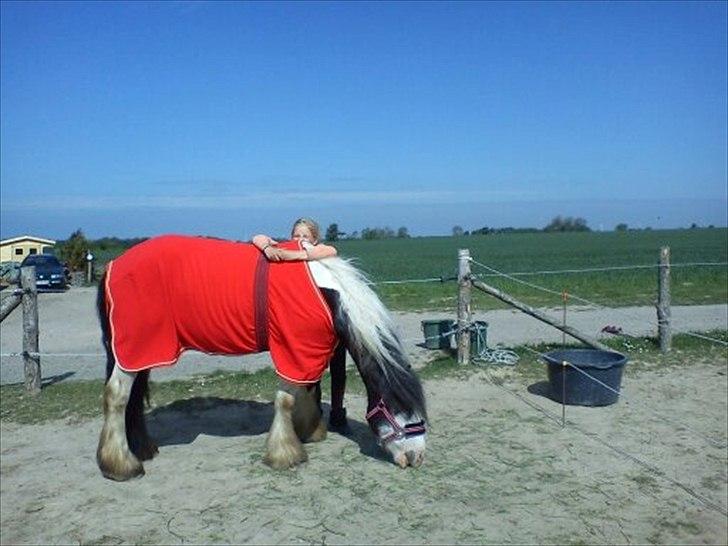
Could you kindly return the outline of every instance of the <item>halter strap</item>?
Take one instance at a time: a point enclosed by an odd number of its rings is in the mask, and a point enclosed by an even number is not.
[[[420,435],[426,432],[425,422],[421,421],[414,423],[407,424],[403,427],[399,425],[395,418],[388,409],[382,398],[366,415],[366,420],[371,422],[372,418],[381,413],[385,420],[389,423],[393,431],[380,438],[380,443],[385,444],[396,439],[403,439],[406,437]]]

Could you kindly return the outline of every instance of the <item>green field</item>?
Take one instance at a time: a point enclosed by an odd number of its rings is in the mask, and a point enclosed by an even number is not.
[[[343,257],[355,258],[360,268],[367,272],[386,304],[394,310],[451,310],[455,308],[457,287],[454,281],[429,283],[381,284],[382,281],[456,276],[458,248],[468,248],[475,262],[505,273],[658,264],[659,248],[670,246],[672,264],[728,261],[728,230],[724,228],[707,229],[613,232],[500,234],[483,236],[438,237],[368,241],[361,240],[339,241],[335,244]],[[520,280],[559,292],[566,291],[584,299],[607,306],[652,305],[657,297],[657,267],[619,271],[518,276]],[[728,266],[673,267],[671,271],[672,302],[677,305],[692,304],[725,303],[728,298]],[[498,276],[483,276],[482,280],[532,305],[539,306],[561,306],[561,297]],[[476,292],[473,306],[478,310],[504,307],[493,298]],[[482,275],[493,273],[473,262],[472,273]]]
[[[550,274],[518,276],[520,280],[558,292],[553,295],[496,275],[478,263],[504,273],[651,265],[657,265],[660,247],[670,246],[672,264],[704,262],[723,263],[728,262],[728,228],[707,229],[653,230],[619,232],[513,233],[455,237],[433,237],[374,240],[342,240],[335,243],[342,257],[355,259],[358,266],[368,274],[386,305],[393,310],[452,310],[456,308],[457,290],[456,281],[417,283],[385,284],[381,281],[455,277],[457,273],[457,253],[459,248],[468,248],[473,259],[472,272],[488,283],[533,306],[560,306],[562,291],[598,304],[609,306],[652,305],[656,299],[657,283],[657,267],[603,272]],[[673,267],[671,275],[672,302],[677,305],[725,303],[728,299],[728,266]],[[506,307],[492,297],[475,291],[473,305],[480,310]],[[100,266],[120,253],[122,248],[94,249]],[[569,304],[579,304],[577,300],[571,299]]]

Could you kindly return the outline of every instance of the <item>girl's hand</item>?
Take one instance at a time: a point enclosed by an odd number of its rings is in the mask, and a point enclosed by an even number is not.
[[[283,250],[277,247],[273,246],[267,246],[263,251],[264,254],[269,261],[277,262],[282,260],[284,256],[283,255]]]
[[[279,243],[267,235],[259,234],[252,237],[252,243],[263,252],[266,246],[275,245]]]

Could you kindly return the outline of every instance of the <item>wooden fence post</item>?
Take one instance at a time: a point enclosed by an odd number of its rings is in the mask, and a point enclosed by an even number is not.
[[[658,332],[661,353],[667,353],[671,348],[672,335],[670,322],[671,316],[670,274],[670,247],[662,247],[660,251],[660,258],[658,270],[658,297],[657,306]]]
[[[23,353],[26,390],[32,394],[40,394],[41,386],[41,375],[39,347],[38,312],[36,278],[35,266],[21,268],[20,278],[22,291],[23,327]]]
[[[457,354],[458,364],[470,364],[470,325],[472,317],[471,308],[471,278],[470,255],[469,249],[458,249],[458,313],[457,326],[458,332],[456,337],[457,341]]]

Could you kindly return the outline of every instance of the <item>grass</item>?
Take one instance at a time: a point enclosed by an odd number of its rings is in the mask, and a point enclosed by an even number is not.
[[[468,248],[474,261],[471,271],[484,281],[533,306],[561,306],[560,293],[564,291],[596,303],[609,306],[652,305],[656,298],[657,268],[585,273],[543,274],[517,277],[523,281],[555,291],[555,295],[497,276],[480,264],[505,273],[546,271],[657,264],[660,247],[670,246],[672,264],[704,262],[722,263],[728,261],[728,228],[698,229],[571,233],[528,233],[459,237],[431,237],[379,240],[343,240],[335,243],[341,256],[354,259],[375,284],[375,288],[389,309],[407,311],[451,310],[456,307],[457,289],[455,281],[395,284],[382,284],[382,281],[440,278],[453,280],[457,275],[457,253],[459,248]],[[723,266],[672,267],[671,274],[672,304],[677,305],[725,303],[728,299],[728,268]],[[502,303],[476,290],[473,294],[473,307],[482,310],[506,307]],[[98,251],[99,265],[115,258],[122,250],[116,248]]]
[[[28,395],[22,385],[5,385],[0,387],[0,420],[6,423],[37,424],[59,420],[76,422],[101,416],[103,385],[101,380],[60,382],[45,385],[39,396]],[[150,383],[151,401],[155,407],[165,406],[184,399],[203,399],[212,397],[225,399],[271,401],[278,386],[278,378],[272,369],[268,368],[253,373],[219,372],[187,379]],[[728,350],[708,341],[682,334],[673,337],[673,351],[666,356],[660,353],[657,341],[651,338],[641,338],[633,341],[638,344],[640,353],[629,353],[630,361],[625,373],[637,374],[657,366],[666,367],[685,366],[696,360],[714,362],[723,366],[728,360]],[[535,352],[542,353],[562,347],[558,345],[537,345],[514,348],[521,358],[516,366],[504,368],[512,371],[520,381],[529,383],[545,379],[544,364]],[[422,381],[435,381],[447,378],[465,380],[482,370],[477,366],[459,366],[454,356],[442,354],[417,371]],[[356,370],[350,369],[347,376],[347,393],[365,394],[364,386]],[[710,337],[728,342],[728,332],[721,330],[706,333]],[[616,338],[606,342],[616,350],[625,352],[622,339]],[[330,379],[327,374],[322,383],[324,398],[330,391]]]
[[[546,271],[657,264],[660,246],[670,246],[672,264],[704,262],[722,263],[728,261],[728,229],[715,229],[642,231],[638,232],[546,233],[506,234],[464,237],[435,237],[373,241],[354,240],[337,242],[341,256],[354,258],[375,283],[392,280],[442,278],[451,279],[457,276],[457,249],[468,248],[473,259],[472,272],[488,283],[533,306],[561,306],[561,291],[607,306],[652,305],[656,299],[657,269],[653,268],[587,273],[543,274],[517,277],[523,281],[555,291],[556,296],[496,275],[478,263],[504,273]],[[693,266],[671,268],[672,303],[676,305],[724,303],[728,300],[728,268],[724,266]],[[448,280],[441,282],[395,284],[377,284],[376,288],[386,305],[395,310],[452,310],[456,305],[456,283]],[[505,305],[475,290],[473,306],[478,309],[501,308]]]

